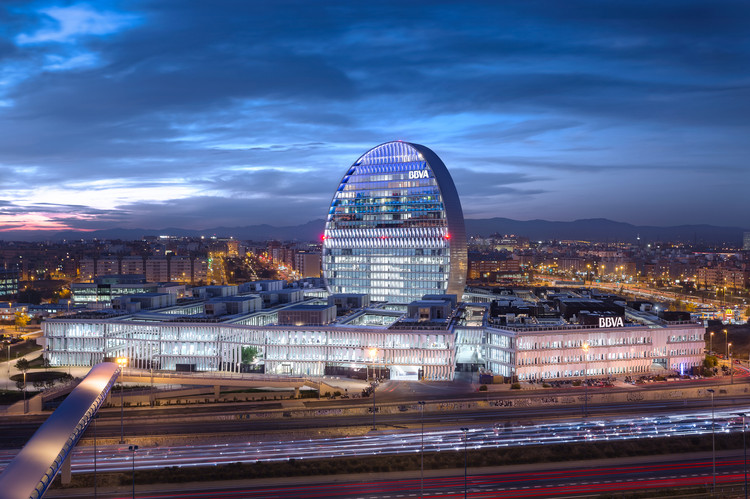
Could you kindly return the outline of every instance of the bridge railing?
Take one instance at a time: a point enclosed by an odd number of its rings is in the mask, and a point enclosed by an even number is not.
[[[112,363],[102,363],[93,367],[86,377],[79,383],[9,464],[0,477],[0,499],[40,499],[48,488],[112,388],[120,373],[120,367]]]

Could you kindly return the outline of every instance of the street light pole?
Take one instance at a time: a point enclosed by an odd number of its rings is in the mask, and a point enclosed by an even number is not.
[[[120,374],[120,384],[121,388],[120,392],[121,396],[121,433],[120,444],[125,444],[124,437],[124,385],[122,379],[124,375],[124,368],[127,364],[127,358],[123,357],[118,357],[116,360],[121,369]]]
[[[132,498],[135,499],[135,451],[139,449],[137,445],[132,445],[128,447],[131,452],[132,450]]]
[[[723,331],[725,334],[725,349],[726,357],[728,357],[728,331],[729,330],[725,329]]]
[[[467,439],[468,441],[467,433],[469,429],[462,426],[461,430],[464,434],[465,460],[465,499],[467,499],[467,476],[468,460]]]
[[[99,414],[94,414],[93,419],[93,424],[94,446],[94,498],[97,499],[97,441],[96,424],[96,420]]]
[[[731,349],[732,343],[728,343],[728,348],[730,348],[728,355],[730,374],[730,384],[733,384],[733,372],[734,372],[732,359],[731,354]]]
[[[712,350],[712,341],[714,334],[714,332],[710,332],[710,337],[709,335],[710,341],[709,354],[711,354]]]
[[[375,402],[375,395],[376,387],[373,386],[372,396],[373,400],[373,408],[372,406],[373,419],[372,430],[375,431],[377,430],[375,422],[375,413],[376,409]]]
[[[714,389],[708,389],[707,391],[711,394],[712,410],[712,463],[713,485],[712,494],[715,494],[716,482],[716,473],[715,450],[715,440],[714,407]]]
[[[424,421],[423,417],[424,415],[424,411],[425,401],[419,401],[418,404],[420,405],[421,415],[421,464],[420,487],[420,497],[423,498],[424,496]]]
[[[124,390],[124,386],[122,382],[122,380],[120,384],[121,386],[121,391],[120,389],[121,399],[121,433],[120,444],[124,444]]]

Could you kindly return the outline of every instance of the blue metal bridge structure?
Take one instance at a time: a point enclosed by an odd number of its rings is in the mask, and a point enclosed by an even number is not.
[[[80,438],[105,400],[121,371],[117,364],[104,362],[96,365],[36,432],[23,448],[9,464],[0,476],[0,499],[41,499]]]

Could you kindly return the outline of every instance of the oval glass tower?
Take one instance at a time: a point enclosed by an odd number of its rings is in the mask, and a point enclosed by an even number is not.
[[[463,214],[455,186],[445,165],[435,153],[425,146],[398,141],[382,144],[366,152],[347,171],[334,194],[326,223],[323,245],[323,271],[330,293],[361,293],[370,295],[370,300],[406,303],[419,299],[426,294],[455,294],[460,302],[465,287],[467,268],[467,248]]]

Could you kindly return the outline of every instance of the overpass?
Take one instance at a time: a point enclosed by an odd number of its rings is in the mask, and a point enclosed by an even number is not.
[[[282,375],[246,374],[222,372],[211,372],[189,373],[158,371],[152,372],[125,368],[119,381],[126,383],[145,384],[162,384],[191,386],[214,386],[215,397],[218,397],[222,387],[247,388],[293,388],[296,396],[299,396],[299,390],[303,387],[313,388],[322,392],[328,391],[332,393],[338,389],[323,381],[317,381],[306,378]]]
[[[120,367],[113,363],[102,363],[93,367],[87,375],[72,391],[48,419],[36,432],[0,475],[0,499],[38,499],[42,497],[65,462],[69,471],[69,455],[95,414],[106,398],[108,393],[120,374]]]

